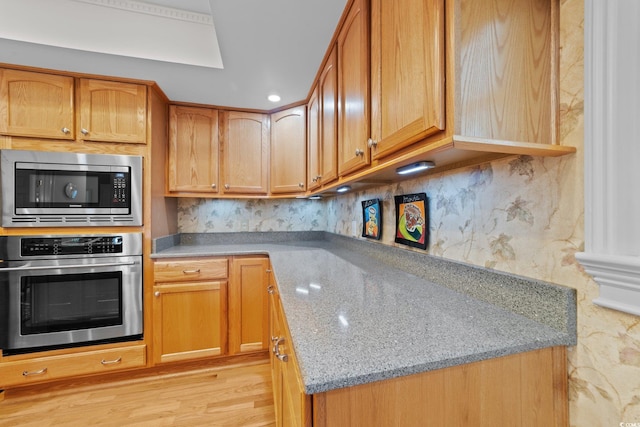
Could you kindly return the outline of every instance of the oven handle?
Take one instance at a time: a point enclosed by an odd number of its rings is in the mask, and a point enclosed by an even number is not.
[[[129,262],[106,263],[86,264],[65,265],[37,266],[25,266],[0,268],[0,273],[8,271],[17,271],[40,270],[63,269],[92,268],[99,267],[115,267],[138,264],[140,262],[134,261]]]

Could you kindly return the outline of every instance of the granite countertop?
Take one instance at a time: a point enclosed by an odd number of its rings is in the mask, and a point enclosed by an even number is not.
[[[536,313],[524,315],[432,281],[382,262],[364,251],[359,252],[334,241],[321,240],[298,242],[176,245],[153,254],[152,258],[257,254],[269,254],[279,290],[283,308],[290,330],[306,393],[310,394],[502,356],[551,346],[575,344],[575,333],[561,321],[536,321]],[[510,276],[496,275],[496,281],[508,280]],[[555,285],[542,284],[543,295],[547,287]]]

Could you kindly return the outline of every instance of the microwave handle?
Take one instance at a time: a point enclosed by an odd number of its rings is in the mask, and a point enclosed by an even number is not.
[[[30,266],[8,267],[4,268],[0,267],[0,272],[13,271],[21,271],[40,270],[63,269],[84,268],[107,267],[115,267],[139,264],[135,260],[130,262],[103,263],[89,264],[61,265],[41,266]]]

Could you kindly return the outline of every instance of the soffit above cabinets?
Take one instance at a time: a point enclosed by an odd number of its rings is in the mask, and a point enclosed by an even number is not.
[[[0,0],[0,62],[5,63],[77,72],[156,81],[172,101],[187,102],[252,109],[268,110],[305,99],[327,48],[347,0],[105,0]],[[275,92],[281,96],[281,101],[275,104],[267,100],[267,95]]]
[[[213,20],[210,12],[202,13],[147,2],[127,0],[44,0],[4,1],[0,29],[1,37],[20,41],[83,51],[214,68],[223,68]],[[29,25],[24,25],[25,20],[29,20]],[[208,1],[204,0],[204,4],[208,7]]]

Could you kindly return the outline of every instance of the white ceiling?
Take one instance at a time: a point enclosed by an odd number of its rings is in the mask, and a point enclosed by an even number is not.
[[[43,0],[0,0],[0,62],[61,70],[156,81],[171,100],[185,102],[252,109],[268,110],[305,99],[345,6],[346,0]],[[271,103],[265,98],[272,93],[278,93],[282,99],[277,103]]]

